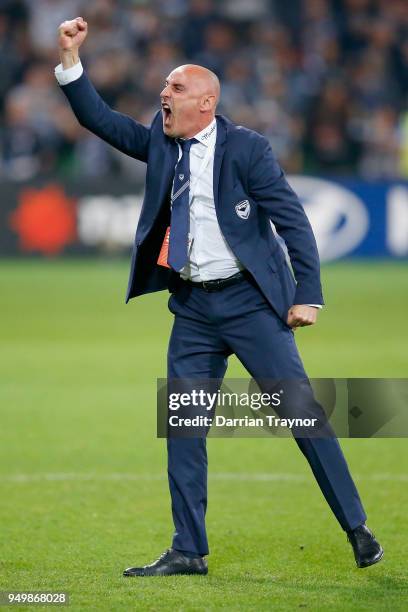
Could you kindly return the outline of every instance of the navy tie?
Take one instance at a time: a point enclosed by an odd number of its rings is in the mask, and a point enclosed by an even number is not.
[[[194,138],[187,140],[180,140],[178,141],[182,149],[182,155],[175,168],[175,173],[171,198],[172,207],[171,212],[168,264],[175,270],[179,272],[187,264],[188,246],[189,218],[189,197],[190,175],[190,150],[192,143],[197,142]]]

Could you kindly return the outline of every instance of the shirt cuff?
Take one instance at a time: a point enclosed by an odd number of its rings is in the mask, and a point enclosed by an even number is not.
[[[306,304],[306,306],[314,307],[318,309],[322,309],[322,305],[318,304]]]
[[[83,72],[83,67],[81,61],[80,61],[71,67],[66,69],[63,68],[62,64],[57,65],[54,71],[56,79],[60,85],[66,85],[80,78]]]

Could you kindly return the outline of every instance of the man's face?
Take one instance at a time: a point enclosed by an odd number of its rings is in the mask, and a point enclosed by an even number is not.
[[[188,74],[188,72],[182,69],[174,69],[166,79],[165,86],[160,95],[162,107],[163,131],[167,136],[175,138],[187,138],[191,137],[201,129],[200,126],[202,94],[199,81]]]

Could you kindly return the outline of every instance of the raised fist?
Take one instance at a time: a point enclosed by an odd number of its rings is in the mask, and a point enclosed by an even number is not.
[[[59,37],[58,38],[58,44],[61,51],[68,51],[79,48],[85,39],[88,31],[88,25],[86,21],[84,21],[82,17],[77,17],[75,20],[65,21],[58,28]]]

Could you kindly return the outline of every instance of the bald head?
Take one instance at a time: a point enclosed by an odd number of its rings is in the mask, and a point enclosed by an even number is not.
[[[220,83],[216,74],[210,70],[202,66],[193,64],[186,64],[179,67],[172,71],[171,75],[176,74],[185,75],[185,78],[195,87],[200,91],[201,95],[213,96],[215,99],[215,106],[217,105],[220,95]]]
[[[187,64],[175,68],[168,76],[163,90],[160,95],[162,104],[163,130],[170,137],[190,138],[202,130],[213,120],[220,95],[220,85],[218,77],[210,70],[202,66],[191,64]]]

